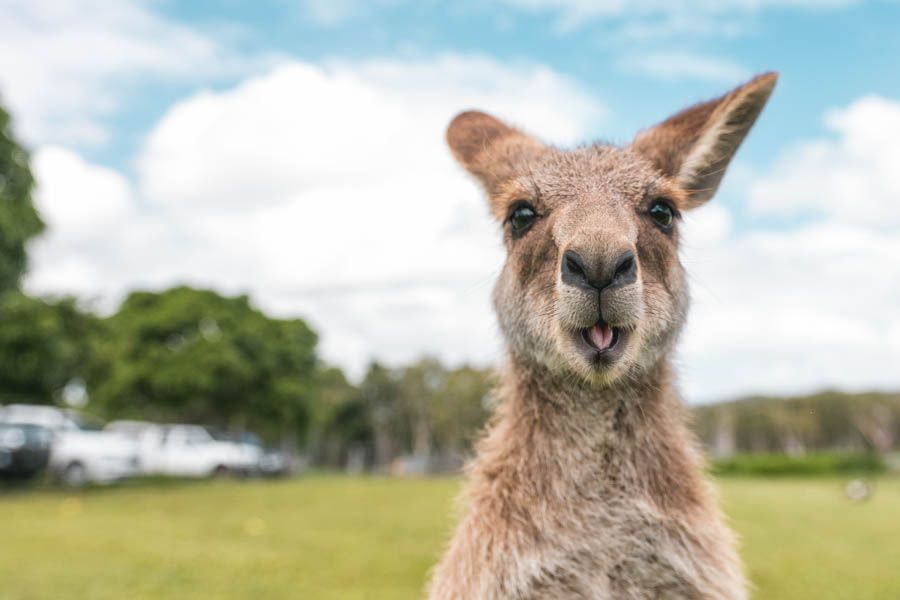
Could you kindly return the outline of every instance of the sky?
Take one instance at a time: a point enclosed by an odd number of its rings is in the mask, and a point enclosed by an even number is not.
[[[781,76],[771,101],[732,164],[716,199],[686,216],[682,260],[690,275],[694,306],[676,358],[685,398],[694,404],[758,393],[792,394],[828,389],[863,390],[900,388],[900,34],[900,2],[849,0],[500,0],[447,2],[391,0],[269,0],[177,3],[173,0],[6,0],[0,19],[0,99],[13,114],[15,132],[29,148],[38,185],[35,199],[49,230],[33,243],[26,289],[42,295],[76,294],[102,313],[113,311],[128,291],[185,284],[250,295],[258,306],[278,316],[306,318],[320,333],[322,356],[358,377],[373,358],[395,366],[427,353],[452,364],[500,362],[503,349],[489,304],[490,289],[504,258],[499,234],[477,185],[452,161],[442,139],[452,115],[467,108],[484,109],[552,143],[567,145],[601,140],[624,145],[640,130],[690,104],[725,92],[757,73],[774,70]]]

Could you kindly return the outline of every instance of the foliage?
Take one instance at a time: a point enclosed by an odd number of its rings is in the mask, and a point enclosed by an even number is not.
[[[64,386],[77,380],[85,369],[89,356],[89,339],[95,327],[95,318],[79,309],[74,300],[69,298],[52,301],[29,297],[15,290],[0,294],[0,314],[2,318],[0,335],[0,404],[14,403],[59,404]]]
[[[327,426],[332,441],[350,426],[353,432],[340,455],[346,457],[350,445],[362,451],[368,464],[377,469],[387,468],[396,458],[412,456],[419,460],[421,467],[442,469],[458,467],[488,417],[487,399],[492,383],[492,371],[466,366],[448,369],[435,358],[425,357],[410,365],[394,369],[372,362],[355,394],[346,391],[344,397],[348,399],[334,416],[343,420],[342,427],[336,420]]]
[[[438,397],[433,410],[435,422],[435,445],[446,452],[465,453],[471,448],[489,418],[495,376],[492,370],[475,368],[470,366],[463,366],[446,373],[438,392]]]
[[[754,397],[732,402],[697,407],[693,409],[695,429],[706,447],[715,455],[728,455],[736,453],[785,453],[792,454],[838,450],[848,452],[885,454],[895,448],[900,441],[900,394],[875,393],[851,394],[836,392],[824,392],[814,395],[790,398]]]
[[[276,433],[300,434],[305,430],[315,389],[316,353],[316,335],[301,319],[283,320],[271,318],[252,306],[246,296],[224,297],[212,291],[178,287],[161,292],[134,292],[127,297],[116,314],[103,321],[104,333],[95,346],[95,361],[89,380],[92,405],[108,416],[203,422],[237,428],[248,426],[260,428],[271,436]]]
[[[386,466],[396,453],[395,440],[401,445],[405,445],[402,440],[404,425],[398,398],[399,392],[395,373],[378,363],[372,363],[360,385],[360,392],[373,435],[373,445],[372,452],[376,466]]]
[[[31,195],[34,185],[34,181],[29,165],[28,153],[17,143],[12,134],[9,114],[0,106],[0,292],[17,288],[21,277],[26,267],[26,241],[43,231],[44,225],[34,207]],[[3,323],[8,317],[2,315]]]
[[[350,452],[356,449],[371,448],[373,441],[372,427],[359,389],[351,384],[340,369],[333,367],[321,367],[317,376],[318,386],[318,396],[312,407],[309,448],[311,461],[318,466],[341,467],[347,464]]]
[[[875,454],[854,454],[833,452],[794,456],[779,454],[742,454],[715,460],[712,465],[712,472],[719,475],[751,475],[774,476],[817,475],[868,475],[882,473],[886,470],[885,462]]]

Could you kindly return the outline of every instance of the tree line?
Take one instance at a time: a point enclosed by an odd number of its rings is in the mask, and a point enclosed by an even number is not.
[[[405,468],[420,471],[459,466],[488,414],[491,371],[467,366],[449,369],[431,357],[397,369],[372,362],[359,384],[351,383],[340,368],[322,362],[316,353],[317,334],[301,319],[274,319],[252,305],[248,296],[225,297],[215,292],[182,286],[158,292],[140,291],[130,293],[115,313],[104,318],[80,307],[73,298],[53,300],[31,297],[15,289],[0,294],[0,404],[21,403],[65,405],[85,401],[84,409],[103,418],[202,423],[237,432],[251,430],[289,451],[308,456],[314,465],[366,469]],[[406,456],[406,467],[393,463]]]
[[[789,398],[760,396],[694,408],[693,413],[694,429],[712,456],[725,457],[737,454],[760,453],[798,455],[828,451],[837,451],[886,455],[896,450],[900,444],[900,393],[865,393],[851,394],[834,391],[827,391],[815,394]]]

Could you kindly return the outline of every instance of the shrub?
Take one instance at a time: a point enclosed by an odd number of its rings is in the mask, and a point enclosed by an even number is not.
[[[715,475],[753,475],[776,476],[802,475],[875,474],[884,472],[886,468],[884,461],[875,454],[827,453],[817,453],[799,456],[792,456],[784,454],[740,454],[729,458],[712,461],[711,470]]]

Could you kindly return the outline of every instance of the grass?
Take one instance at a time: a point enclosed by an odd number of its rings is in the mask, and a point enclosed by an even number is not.
[[[0,496],[0,597],[7,599],[82,598],[243,598],[398,599],[419,597],[426,575],[451,527],[452,500],[460,482],[455,479],[398,480],[317,475],[291,481],[142,485],[70,493],[59,491],[16,492]],[[872,500],[854,504],[843,497],[840,479],[730,478],[720,482],[727,513],[742,537],[749,574],[756,587],[756,597],[766,599],[871,599],[900,598],[900,480],[880,480]]]

